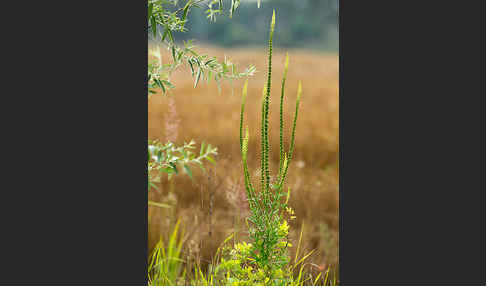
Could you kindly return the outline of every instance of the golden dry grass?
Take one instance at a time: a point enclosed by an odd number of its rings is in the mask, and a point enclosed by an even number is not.
[[[194,139],[198,144],[204,141],[218,147],[217,164],[211,167],[213,173],[208,180],[208,175],[195,170],[195,183],[191,182],[187,176],[177,176],[173,182],[174,196],[168,197],[169,182],[162,182],[160,192],[151,189],[150,199],[163,202],[170,200],[177,201],[177,207],[172,214],[167,210],[149,207],[149,248],[154,245],[157,238],[166,232],[171,220],[181,219],[186,228],[188,255],[192,255],[207,261],[224,238],[237,228],[245,229],[244,222],[238,212],[240,203],[234,194],[240,189],[236,183],[242,179],[241,155],[239,149],[239,117],[243,80],[234,81],[234,95],[230,83],[223,83],[221,95],[214,80],[209,85],[201,82],[197,88],[193,89],[193,80],[187,67],[177,71],[172,78],[176,88],[172,92],[180,120],[177,143]],[[331,263],[331,257],[336,257],[338,234],[338,200],[339,196],[338,177],[339,137],[338,56],[334,54],[325,54],[299,50],[289,50],[290,62],[286,86],[284,139],[288,148],[291,122],[294,110],[298,80],[302,80],[303,88],[301,106],[297,126],[294,159],[290,168],[287,184],[292,190],[290,203],[298,218],[291,223],[291,234],[295,248],[302,223],[306,223],[302,246],[307,250],[318,249],[312,259],[316,264]],[[266,76],[266,52],[265,48],[250,50],[225,50],[213,47],[200,47],[199,50],[222,59],[227,54],[241,69],[253,63],[259,72],[249,80],[245,120],[250,129],[249,162],[250,170],[257,171],[259,167],[260,110],[260,100]],[[279,153],[278,111],[285,51],[274,51],[272,91],[270,109],[270,133],[271,171],[276,169]],[[158,94],[149,98],[148,115],[148,129],[149,139],[166,140],[164,123],[168,109],[168,98]],[[212,235],[209,237],[209,209],[210,193],[214,193],[211,220]],[[259,177],[256,172],[253,177],[256,184]],[[164,60],[169,60],[170,56],[164,53]],[[329,235],[335,238],[335,242],[329,241]],[[326,233],[326,225],[331,233]]]

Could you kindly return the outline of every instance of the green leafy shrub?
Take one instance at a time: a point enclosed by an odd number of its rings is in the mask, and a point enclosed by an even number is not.
[[[215,163],[214,159],[210,156],[217,155],[217,148],[213,147],[209,144],[205,146],[203,141],[198,155],[190,150],[195,149],[195,143],[193,140],[188,143],[184,143],[183,146],[176,147],[171,141],[164,144],[157,141],[150,141],[148,146],[149,178],[150,186],[154,187],[153,182],[160,182],[160,174],[167,173],[169,177],[173,174],[177,174],[178,170],[177,165],[182,166],[185,172],[192,178],[192,173],[190,169],[190,165],[198,165],[204,172],[205,170],[202,160],[206,160],[212,163]],[[150,171],[158,171],[155,177]]]
[[[156,93],[159,87],[165,95],[168,90],[175,87],[170,81],[170,74],[184,63],[191,67],[192,74],[195,78],[194,87],[196,87],[199,81],[205,79],[209,82],[212,77],[219,85],[222,78],[230,80],[253,75],[256,70],[254,66],[250,66],[243,72],[237,72],[235,64],[226,58],[221,62],[214,58],[204,54],[199,54],[195,51],[191,41],[183,42],[183,46],[178,45],[175,40],[174,33],[188,31],[185,27],[188,15],[192,8],[201,8],[202,0],[147,0],[148,22],[147,28],[148,34],[157,39],[171,51],[173,62],[163,63],[160,52],[152,52],[158,60],[148,64],[148,74],[147,83],[149,96]],[[192,173],[189,167],[190,164],[196,164],[204,170],[202,162],[204,158],[214,163],[214,160],[209,156],[217,154],[217,150],[209,145],[204,151],[204,142],[199,156],[197,157],[188,150],[194,148],[194,141],[176,148],[173,143],[169,141],[164,144],[157,142],[149,142],[148,150],[148,188],[156,188],[155,183],[160,182],[160,173],[167,173],[169,178],[174,174],[178,174],[177,164],[181,162],[183,170],[192,178]],[[207,12],[209,20],[215,21],[216,15],[223,14],[223,0],[209,1]],[[240,0],[231,0],[230,18],[239,5]],[[152,202],[148,204],[166,207],[168,205]],[[212,6],[217,4],[217,8]]]
[[[175,88],[171,82],[170,76],[174,70],[184,64],[188,65],[191,69],[192,76],[195,77],[194,86],[195,88],[199,81],[205,79],[209,82],[212,78],[216,81],[219,87],[222,79],[231,80],[253,75],[256,71],[255,67],[251,65],[242,72],[238,72],[235,65],[230,59],[226,58],[222,61],[210,56],[196,52],[191,40],[187,41],[183,41],[183,45],[176,44],[175,33],[182,32],[186,32],[187,16],[193,8],[202,8],[203,1],[199,0],[148,0],[147,4],[148,14],[148,34],[155,39],[159,39],[162,44],[171,52],[172,57],[172,61],[167,63],[163,63],[160,53],[154,52],[158,60],[148,64],[148,94],[156,94],[156,89],[160,88],[164,94],[170,89]],[[209,21],[215,21],[217,15],[224,13],[223,0],[212,0],[206,4],[208,9],[205,12]],[[239,0],[231,0],[231,6],[229,10],[229,16],[232,17],[240,2]]]
[[[187,21],[187,15],[193,7],[200,7],[202,1],[198,0],[147,0],[148,21],[147,32],[155,39],[159,39],[172,53],[172,62],[163,63],[160,51],[152,53],[158,60],[148,64],[148,75],[147,79],[148,95],[157,93],[157,89],[161,89],[164,95],[170,89],[175,88],[170,79],[171,73],[184,63],[190,66],[192,73],[195,77],[194,88],[200,80],[206,78],[209,83],[212,76],[219,86],[221,79],[234,79],[246,76],[251,76],[255,71],[255,67],[251,66],[241,73],[237,72],[234,64],[226,58],[222,63],[215,58],[204,54],[198,54],[194,49],[191,41],[184,42],[182,47],[175,42],[174,33],[186,31],[185,25]],[[194,140],[177,148],[171,140],[164,144],[155,141],[148,144],[148,189],[157,188],[155,183],[160,182],[161,174],[167,172],[169,180],[173,174],[178,174],[178,164],[183,168],[185,173],[192,179],[191,164],[197,164],[204,172],[203,159],[214,162],[211,155],[217,155],[217,149],[208,144],[205,150],[203,141],[199,155],[191,153],[190,149],[194,149]],[[213,15],[210,20],[215,20],[215,14],[222,14],[222,1],[217,1],[219,5],[218,9],[213,9],[214,0],[212,1],[206,13]],[[149,201],[149,205],[168,208],[170,205]],[[239,1],[232,0],[231,16],[239,5]]]
[[[205,172],[203,161],[206,160],[212,163],[215,163],[214,159],[210,156],[217,155],[217,148],[213,147],[209,143],[206,147],[204,141],[202,144],[198,155],[190,150],[195,149],[194,142],[185,143],[181,146],[177,147],[171,142],[163,144],[157,141],[150,141],[148,147],[148,188],[157,188],[156,183],[160,182],[162,174],[167,173],[169,180],[173,174],[178,174],[181,167],[187,175],[192,179],[191,165],[199,166]],[[165,204],[149,201],[149,205],[164,207],[171,207]]]

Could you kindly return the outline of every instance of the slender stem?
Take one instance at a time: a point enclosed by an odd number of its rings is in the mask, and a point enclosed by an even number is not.
[[[280,138],[280,149],[279,166],[278,179],[277,179],[279,182],[282,174],[282,170],[284,157],[283,134],[283,128],[284,124],[283,119],[283,102],[285,90],[285,85],[288,67],[289,61],[289,57],[287,52],[285,61],[284,72],[282,82],[281,92],[280,105],[280,128],[279,132]]]
[[[243,138],[243,124],[244,114],[246,99],[247,92],[248,78],[245,82],[243,89],[242,96],[242,100],[240,118],[240,151],[242,150]]]

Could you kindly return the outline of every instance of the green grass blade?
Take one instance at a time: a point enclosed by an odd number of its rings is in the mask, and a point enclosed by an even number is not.
[[[166,204],[156,202],[152,201],[148,201],[148,205],[150,206],[154,206],[162,208],[171,208],[171,206]]]
[[[313,250],[311,251],[298,261],[295,265],[296,266],[298,265],[307,259],[315,250]]]
[[[296,252],[294,262],[295,264],[297,261],[300,249],[302,238],[304,227],[304,223],[303,221],[300,234],[298,243]]]
[[[315,286],[317,283],[319,279],[322,275],[322,271],[321,273],[319,273],[317,277],[315,279],[313,283],[313,286]]]

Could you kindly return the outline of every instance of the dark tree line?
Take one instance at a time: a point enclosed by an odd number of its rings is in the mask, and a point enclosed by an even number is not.
[[[278,28],[275,33],[275,46],[284,48],[295,47],[314,49],[326,51],[338,51],[338,0],[261,0],[261,7],[257,8],[256,2],[242,0],[232,20],[227,17],[219,16],[214,24],[209,22],[204,12],[206,9],[204,4],[199,11],[194,11],[189,15],[188,32],[177,35],[177,39],[195,39],[199,42],[205,42],[225,46],[257,46],[266,45],[266,33],[273,9],[276,9],[278,17],[277,22]],[[224,5],[231,5],[231,0],[224,0]]]

